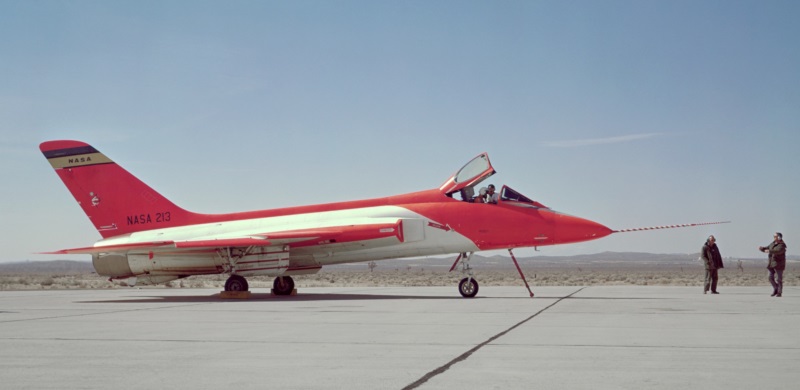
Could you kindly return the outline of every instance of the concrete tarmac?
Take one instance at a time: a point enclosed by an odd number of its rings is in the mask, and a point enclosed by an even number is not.
[[[461,299],[455,286],[420,288],[304,288],[297,296],[275,297],[257,289],[250,300],[221,300],[218,290],[190,289],[139,289],[0,292],[0,389],[107,389],[111,388],[176,389],[507,389],[718,389],[797,388],[800,378],[800,287],[786,287],[782,298],[771,298],[771,287],[720,287],[721,295],[702,295],[702,287],[650,287],[614,286],[592,287],[533,287],[537,297],[530,299],[524,287],[482,287],[476,299]]]

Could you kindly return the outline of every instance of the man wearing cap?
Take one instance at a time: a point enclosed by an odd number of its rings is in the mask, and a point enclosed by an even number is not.
[[[705,275],[704,294],[707,294],[710,288],[712,294],[719,294],[717,291],[718,273],[718,269],[724,268],[722,257],[716,244],[715,236],[710,235],[701,250],[701,254],[705,267]]]
[[[485,199],[485,203],[496,204],[497,204],[498,200],[498,195],[495,191],[495,187],[493,184],[489,184],[486,195]]]
[[[773,287],[773,292],[772,296],[782,297],[783,273],[786,263],[785,259],[786,245],[782,239],[782,235],[780,232],[776,232],[772,243],[765,247],[759,247],[759,250],[769,254],[768,271],[769,269],[769,280]]]

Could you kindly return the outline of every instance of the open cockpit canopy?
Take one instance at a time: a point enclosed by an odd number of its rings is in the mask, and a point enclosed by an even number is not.
[[[496,172],[492,166],[487,153],[482,153],[471,160],[460,169],[441,186],[440,190],[448,196],[453,198],[457,193],[462,201],[471,202],[482,202],[480,199],[484,194],[477,191],[478,185],[491,176]],[[542,208],[548,208],[542,204],[532,200],[507,186],[503,186],[499,196],[498,202],[507,202],[514,205]]]
[[[466,188],[473,188],[481,182],[495,173],[495,171],[491,165],[487,153],[482,153],[471,160],[460,169],[441,186],[440,190],[449,196]]]

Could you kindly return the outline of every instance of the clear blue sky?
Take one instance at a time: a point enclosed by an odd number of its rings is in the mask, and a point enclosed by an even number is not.
[[[0,261],[54,259],[35,252],[90,245],[100,238],[38,150],[40,141],[73,138],[90,143],[181,206],[197,212],[218,213],[378,197],[437,187],[467,160],[486,150],[499,173],[490,181],[507,185],[557,210],[597,221],[614,229],[732,219],[732,225],[619,234],[589,243],[542,248],[541,255],[562,255],[608,251],[696,253],[709,233],[716,234],[723,256],[760,257],[755,247],[770,242],[774,230],[783,232],[791,253],[800,253],[800,19],[800,2],[794,1],[207,1],[0,1],[0,149],[5,159],[0,175]]]

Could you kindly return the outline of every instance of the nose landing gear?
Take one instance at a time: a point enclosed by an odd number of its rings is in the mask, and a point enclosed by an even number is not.
[[[469,264],[471,257],[474,252],[468,253],[460,253],[449,271],[453,271],[460,262],[462,266],[462,272],[467,273],[468,276],[459,282],[459,293],[465,298],[472,298],[476,296],[479,288],[478,282],[475,280],[472,269]],[[531,298],[533,298],[534,294],[531,289],[513,253],[512,248],[509,248],[508,250],[515,266],[528,291]]]
[[[467,273],[468,277],[461,280],[459,284],[459,293],[465,298],[474,298],[478,292],[479,288],[478,282],[474,279],[474,275],[472,269],[469,264],[471,257],[474,252],[467,253],[460,253],[450,270],[453,271],[460,261],[462,266],[462,272]]]
[[[478,282],[470,277],[461,280],[459,284],[459,291],[461,295],[465,298],[473,298],[477,293],[479,289]]]

